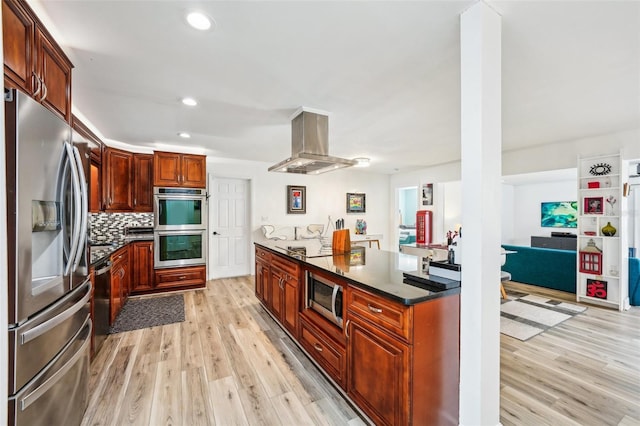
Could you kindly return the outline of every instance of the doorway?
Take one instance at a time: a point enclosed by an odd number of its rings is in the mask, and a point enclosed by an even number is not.
[[[246,179],[218,177],[209,175],[209,182],[209,279],[247,275],[251,274],[250,251],[250,181]]]

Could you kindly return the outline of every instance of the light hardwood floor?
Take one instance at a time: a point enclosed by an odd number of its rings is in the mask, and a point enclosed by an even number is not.
[[[253,292],[254,276],[209,281],[206,290],[184,292],[186,322],[111,335],[92,364],[90,384],[91,395],[83,425],[306,425],[361,425],[365,423],[260,306]],[[640,425],[640,309],[636,308],[624,313],[590,306],[587,311],[525,342],[501,335],[501,423],[506,425]],[[549,296],[574,302],[570,294],[507,282],[505,288]]]

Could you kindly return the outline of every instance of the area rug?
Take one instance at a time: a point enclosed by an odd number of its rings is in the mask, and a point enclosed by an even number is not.
[[[112,334],[180,322],[185,321],[184,302],[183,294],[177,295],[146,298],[132,298],[128,299],[110,329],[109,334]]]
[[[501,319],[500,329],[502,333],[520,340],[525,341],[555,326],[584,311],[588,308],[565,302],[523,293],[507,292],[507,300],[502,300],[501,305]]]

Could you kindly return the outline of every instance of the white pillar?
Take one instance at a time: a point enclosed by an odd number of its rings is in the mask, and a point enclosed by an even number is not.
[[[499,284],[500,280],[501,150],[501,17],[483,1],[473,5],[461,15],[461,120],[462,208],[462,255],[461,324],[460,425],[488,426],[500,424],[500,299]]]

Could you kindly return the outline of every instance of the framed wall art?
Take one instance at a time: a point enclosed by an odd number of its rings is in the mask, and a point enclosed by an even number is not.
[[[347,193],[346,204],[346,213],[366,213],[366,195],[363,193]]]
[[[306,186],[301,186],[287,185],[287,214],[306,214]]]
[[[584,214],[603,214],[603,197],[584,197]]]
[[[433,185],[432,183],[422,184],[422,205],[425,206],[429,206],[433,205]]]

